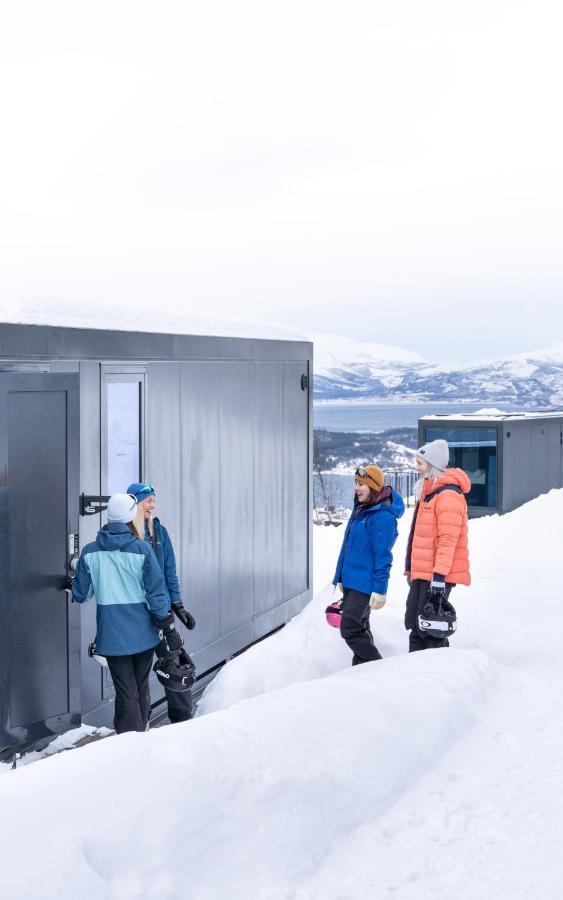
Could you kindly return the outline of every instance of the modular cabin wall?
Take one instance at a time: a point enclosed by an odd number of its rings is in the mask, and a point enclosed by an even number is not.
[[[552,489],[563,486],[563,461],[562,454],[563,426],[560,420],[531,420],[522,422],[505,421],[503,429],[503,495],[502,512],[507,512]]]
[[[143,378],[143,448],[140,477],[157,487],[157,514],[172,536],[184,603],[197,619],[197,628],[189,633],[179,626],[200,673],[207,671],[282,624],[303,608],[311,594],[310,519],[310,391],[302,388],[302,375],[309,376],[308,361],[202,361],[155,362],[133,365],[86,362],[81,364],[81,493],[108,493],[106,450],[107,425],[104,421],[108,380],[122,376]],[[88,644],[95,635],[95,603],[82,606],[82,683],[83,721],[92,724],[108,723],[112,713],[113,688],[107,669],[100,669],[87,655]],[[106,518],[102,515],[81,518],[81,545],[93,539]],[[153,703],[162,698],[163,691],[154,677],[150,683]]]
[[[78,494],[101,495],[108,493],[108,384],[125,379],[139,383],[142,396],[139,477],[157,486],[158,514],[173,536],[184,599],[199,621],[196,630],[184,635],[201,674],[288,620],[303,607],[311,595],[311,461],[312,393],[302,378],[312,374],[311,346],[292,342],[122,333],[1,324],[0,355],[4,371],[79,374],[79,407],[69,419],[79,430],[79,476],[67,459],[70,482],[69,510],[76,518]],[[91,724],[110,724],[113,713],[113,687],[107,671],[88,658],[87,650],[96,633],[96,606],[93,602],[69,608],[69,673],[69,692],[72,714]],[[80,547],[93,540],[106,519],[103,513],[79,518]],[[7,516],[0,503],[0,535],[6,530]],[[60,605],[65,610],[67,602],[61,589]],[[0,481],[0,500],[4,500],[5,485]],[[153,685],[153,699],[158,699],[160,688]]]
[[[149,364],[147,372],[147,433],[146,478],[157,486],[158,514],[172,535],[185,604],[198,620],[197,628],[185,637],[200,672],[204,672],[283,623],[302,608],[310,596],[309,520],[310,500],[309,467],[309,392],[301,387],[302,375],[308,375],[308,362],[191,362]]]

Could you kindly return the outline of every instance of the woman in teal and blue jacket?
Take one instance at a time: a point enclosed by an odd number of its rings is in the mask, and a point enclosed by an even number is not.
[[[172,610],[183,625],[190,630],[194,628],[196,623],[192,615],[184,608],[176,568],[176,561],[172,543],[168,531],[158,518],[153,515],[156,503],[155,487],[151,484],[134,483],[128,486],[127,492],[134,497],[137,503],[137,510],[133,522],[133,526],[138,536],[152,547],[158,563],[164,577],[168,608]],[[193,715],[194,705],[190,690],[179,692],[165,688],[169,720],[173,723],[189,720]],[[161,655],[165,648],[162,646],[156,650],[157,656]]]
[[[393,559],[392,550],[398,534],[397,521],[404,513],[404,504],[400,495],[384,484],[384,472],[376,465],[357,468],[354,507],[345,532],[333,582],[343,592],[341,634],[353,653],[353,665],[379,659],[381,655],[375,645],[369,623],[370,609],[381,609],[386,601],[387,588]]]
[[[80,604],[95,596],[97,627],[95,643],[97,655],[106,657],[116,692],[114,724],[116,732],[145,731],[151,710],[148,683],[155,648],[162,639],[170,653],[182,648],[183,642],[175,628],[163,576],[152,548],[133,534],[132,523],[137,507],[136,501],[130,495],[118,493],[110,497],[107,508],[108,523],[99,531],[96,540],[86,545],[81,553],[72,587],[72,599]]]

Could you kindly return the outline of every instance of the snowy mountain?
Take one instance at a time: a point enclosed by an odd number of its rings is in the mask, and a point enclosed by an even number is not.
[[[495,360],[481,360],[460,364],[428,362],[416,354],[401,348],[363,343],[333,335],[317,334],[311,336],[315,346],[315,371],[314,384],[316,401],[338,400],[404,402],[453,401],[519,405],[527,409],[563,406],[563,343],[546,348]]]

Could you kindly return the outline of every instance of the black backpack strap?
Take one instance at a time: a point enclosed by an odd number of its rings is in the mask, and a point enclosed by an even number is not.
[[[428,502],[432,499],[438,494],[444,491],[450,490],[463,495],[463,491],[456,485],[448,484],[449,485],[444,485],[436,489],[429,494],[424,498],[424,502]]]

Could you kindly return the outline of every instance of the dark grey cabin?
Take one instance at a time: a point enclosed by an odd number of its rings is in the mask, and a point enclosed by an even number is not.
[[[309,342],[108,331],[29,325],[0,324],[0,751],[6,753],[82,723],[111,725],[113,714],[113,689],[108,673],[86,655],[95,633],[95,603],[70,604],[65,587],[72,560],[105,522],[103,498],[135,481],[150,481],[157,489],[157,515],[171,532],[185,604],[197,619],[197,628],[183,636],[203,679],[226,659],[284,624],[309,601],[312,587],[311,514],[312,346]],[[162,698],[160,686],[152,679],[153,703]]]
[[[547,491],[563,486],[563,412],[530,412],[520,414],[432,416],[422,417],[418,425],[419,445],[440,438],[447,440],[450,447],[450,465],[462,468],[472,480],[472,488],[468,498],[469,516],[477,516],[508,512]]]

